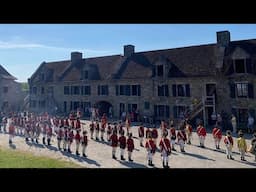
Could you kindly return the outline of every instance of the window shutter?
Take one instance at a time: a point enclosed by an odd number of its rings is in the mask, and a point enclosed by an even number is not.
[[[165,96],[169,97],[167,96],[169,96],[169,92],[168,85],[165,85]]]
[[[91,86],[89,86],[88,89],[88,95],[91,95]]]
[[[141,96],[141,88],[139,84],[138,87],[138,96]]]
[[[80,87],[81,91],[81,95],[84,95],[85,93],[85,86],[82,86]]]
[[[100,86],[98,84],[98,95],[100,95]]]
[[[132,86],[128,85],[126,86],[127,92],[127,96],[130,96],[131,95],[131,91],[130,87]]]
[[[173,85],[172,86],[173,97],[176,97],[176,85],[175,84]]]
[[[248,86],[248,97],[250,98],[254,98],[254,95],[253,84],[249,83]]]
[[[170,116],[169,110],[169,106],[168,105],[164,106],[166,107],[166,118],[169,118]]]
[[[247,73],[253,73],[251,62],[251,59],[246,59],[246,69]]]
[[[154,105],[154,116],[157,117],[158,116],[157,111],[157,105]]]
[[[186,96],[189,97],[190,97],[190,85],[188,84],[185,85],[186,89]]]
[[[177,106],[173,106],[173,117],[176,118],[177,118]]]
[[[108,85],[106,85],[106,95],[109,95],[109,92]]]
[[[227,61],[227,67],[228,69],[225,75],[230,75],[234,73],[234,71],[233,60],[229,59]]]
[[[116,96],[120,95],[119,94],[119,85],[117,85],[115,86],[116,92]]]
[[[162,87],[158,86],[158,96],[161,96],[160,92],[161,94],[161,88]]]
[[[235,98],[235,84],[233,83],[231,84],[230,85],[230,96],[231,98]]]

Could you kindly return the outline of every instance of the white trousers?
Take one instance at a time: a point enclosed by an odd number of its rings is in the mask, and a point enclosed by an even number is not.
[[[243,149],[239,149],[239,150],[241,154],[241,158],[245,158],[245,150]]]
[[[147,159],[150,161],[154,160],[153,159],[153,155],[149,149],[147,152]]]
[[[92,139],[94,131],[90,131],[91,137]]]
[[[226,154],[230,156],[232,156],[232,146],[227,144],[226,145]]]
[[[104,131],[101,131],[101,136],[103,139],[104,135]]]
[[[169,160],[169,156],[168,156],[166,151],[164,149],[161,154],[162,154],[162,160],[164,164],[168,164]]]
[[[62,148],[60,147],[61,143],[61,140],[57,140],[58,146],[58,148]]]
[[[220,139],[218,138],[214,138],[214,142],[216,146],[219,146],[220,142]]]
[[[184,140],[180,139],[178,142],[179,146],[180,144],[180,149],[183,150],[184,150],[185,143]]]
[[[200,145],[204,146],[205,138],[205,136],[199,136]]]
[[[68,142],[68,141],[64,139],[63,143],[63,147],[65,150]]]
[[[79,151],[80,142],[77,140],[76,141],[76,151]]]
[[[83,143],[82,148],[82,153],[85,154],[87,146],[88,145],[84,145]]]
[[[143,137],[141,137],[139,138],[140,144],[143,144]]]
[[[15,136],[13,134],[9,134],[9,140],[12,141],[12,138]]]
[[[121,156],[124,156],[124,149],[120,148],[120,152]]]
[[[99,132],[100,131],[96,130],[96,138],[99,138]]]
[[[175,140],[172,140],[171,138],[171,145],[173,149],[175,145]]]
[[[128,151],[128,158],[130,158],[131,160],[132,152]]]
[[[115,157],[116,152],[116,148],[118,147],[112,147],[112,155],[114,155]]]

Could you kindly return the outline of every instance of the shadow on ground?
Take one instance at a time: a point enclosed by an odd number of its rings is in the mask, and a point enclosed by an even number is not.
[[[63,155],[74,159],[80,162],[85,162],[89,164],[93,164],[97,166],[98,167],[102,166],[96,161],[88,158],[89,157],[84,157],[78,156],[74,154],[62,151],[60,151]]]
[[[196,158],[203,159],[207,160],[216,161],[216,160],[209,158],[206,157],[202,155],[196,154],[194,154],[186,152],[187,153],[183,153],[184,155],[188,155]]]
[[[16,145],[12,143],[13,144],[9,144],[9,147],[13,149],[16,149]]]
[[[148,168],[148,167],[142,164],[134,162],[131,162],[118,160],[119,163],[127,167],[134,168]]]

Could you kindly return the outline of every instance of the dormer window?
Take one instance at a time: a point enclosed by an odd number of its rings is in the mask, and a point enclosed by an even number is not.
[[[234,60],[234,65],[236,66],[234,66],[236,74],[237,73],[246,73],[246,70],[245,59],[238,59]]]
[[[164,69],[163,65],[158,65],[157,68],[157,76],[159,77],[163,77],[164,73]]]
[[[82,78],[80,79],[84,79],[82,80],[87,79],[88,79],[88,70],[83,70],[81,76],[82,74]]]

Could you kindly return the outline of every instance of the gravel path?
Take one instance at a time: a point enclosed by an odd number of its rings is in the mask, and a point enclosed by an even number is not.
[[[17,150],[29,152],[37,156],[46,156],[60,160],[72,162],[86,168],[148,168],[146,157],[146,152],[145,148],[139,146],[137,127],[133,125],[132,130],[134,138],[135,148],[133,155],[134,162],[129,162],[127,159],[127,150],[125,154],[126,161],[120,161],[120,151],[118,147],[117,152],[117,160],[112,159],[112,150],[108,143],[106,142],[91,140],[88,133],[89,140],[86,155],[87,153],[87,158],[76,156],[75,153],[75,141],[72,145],[72,154],[58,150],[56,137],[53,137],[52,146],[48,146],[42,145],[42,138],[40,137],[39,144],[29,142],[25,143],[25,138],[20,136],[15,136],[13,140],[13,144],[9,146],[8,141],[9,135],[2,132],[0,132],[0,148],[8,148],[12,150]],[[245,159],[248,161],[244,162],[240,161],[240,156],[237,147],[237,139],[234,137],[235,144],[234,149],[234,156],[235,160],[230,160],[226,158],[225,147],[222,139],[219,151],[215,151],[212,135],[208,133],[206,140],[206,148],[204,149],[198,147],[199,142],[196,133],[193,133],[192,145],[186,145],[185,148],[186,153],[181,153],[178,146],[176,146],[177,152],[172,152],[169,161],[170,168],[256,168],[256,164],[253,154],[247,153]],[[153,158],[153,162],[156,168],[162,168],[161,157],[158,151]],[[89,121],[83,121],[86,123],[85,128],[89,134]],[[247,144],[250,145],[250,140],[247,139]],[[106,139],[106,133],[105,135],[105,141]]]

